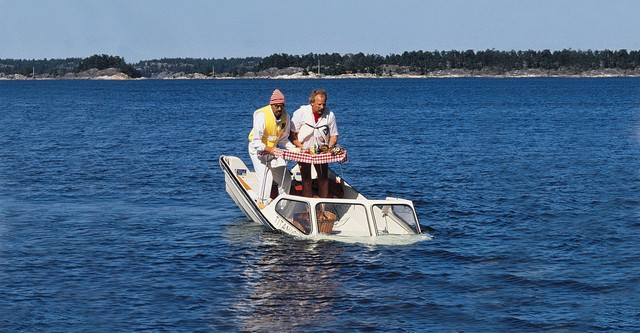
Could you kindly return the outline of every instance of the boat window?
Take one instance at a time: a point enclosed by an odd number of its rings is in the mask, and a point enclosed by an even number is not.
[[[369,225],[366,209],[362,204],[342,203],[331,203],[325,202],[316,205],[316,215],[318,223],[318,229],[319,233],[324,234],[347,236],[371,236],[372,234]]]
[[[276,205],[275,211],[301,232],[308,235],[312,230],[310,219],[310,208],[308,203],[300,201],[285,199],[281,199]]]
[[[399,235],[420,233],[419,226],[416,218],[414,209],[411,206],[402,204],[378,204],[372,206],[372,213],[376,229],[377,235],[392,234]]]

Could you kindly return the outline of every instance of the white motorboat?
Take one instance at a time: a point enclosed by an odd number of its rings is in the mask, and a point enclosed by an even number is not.
[[[257,188],[256,174],[249,169],[239,157],[222,155],[218,160],[225,176],[226,190],[235,203],[249,219],[270,229],[301,237],[363,238],[398,235],[422,235],[413,203],[409,200],[389,197],[383,200],[370,200],[366,198],[329,168],[330,195],[334,198],[303,197],[295,188],[301,188],[301,179],[297,164],[289,171],[293,179],[290,194],[280,194],[264,207],[255,200],[257,197],[253,190]]]

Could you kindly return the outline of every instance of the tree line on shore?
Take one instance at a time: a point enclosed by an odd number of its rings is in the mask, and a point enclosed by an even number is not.
[[[250,73],[258,73],[272,68],[281,69],[293,67],[302,69],[303,75],[318,71],[325,75],[358,74],[384,75],[389,66],[401,67],[414,74],[423,75],[436,71],[458,69],[477,71],[488,70],[499,72],[506,72],[526,69],[555,70],[567,70],[577,72],[606,69],[635,70],[640,66],[640,51],[617,50],[585,51],[567,49],[560,51],[541,50],[511,51],[486,50],[482,51],[407,51],[400,54],[381,55],[360,53],[343,55],[336,53],[293,55],[282,53],[275,54],[265,57],[227,58],[218,59],[188,58],[166,58],[140,61],[136,64],[128,64],[120,56],[96,55],[86,58],[46,59],[39,60],[7,59],[0,59],[0,73],[9,74],[20,74],[28,77],[35,74],[40,76],[61,77],[68,73],[76,73],[93,68],[100,69],[115,68],[133,78],[144,77],[152,77],[161,73],[177,73],[240,77]]]

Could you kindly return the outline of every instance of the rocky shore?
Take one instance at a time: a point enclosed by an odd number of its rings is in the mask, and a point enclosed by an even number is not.
[[[198,73],[170,72],[161,72],[145,79],[177,80],[182,79],[365,79],[376,78],[380,79],[389,78],[413,78],[417,79],[424,78],[525,78],[548,77],[594,78],[617,77],[640,77],[640,68],[632,70],[610,69],[605,69],[585,71],[579,71],[567,69],[551,70],[527,69],[505,72],[489,69],[477,70],[455,69],[433,71],[423,75],[399,66],[385,66],[380,75],[355,73],[356,74],[328,75],[319,74],[312,72],[306,73],[303,68],[291,67],[283,69],[271,68],[267,70],[258,72],[248,72],[241,76],[231,76],[224,73],[215,75],[206,75]],[[31,80],[35,79],[42,80],[133,80],[129,76],[114,68],[104,70],[92,69],[77,73],[68,73],[62,76],[43,75],[27,76],[19,74],[7,74],[0,72],[0,80]]]

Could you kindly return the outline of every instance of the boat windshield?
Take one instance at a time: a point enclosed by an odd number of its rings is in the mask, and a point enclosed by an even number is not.
[[[410,206],[405,204],[377,204],[372,206],[372,214],[374,218],[374,222],[376,229],[378,235],[391,234],[407,234],[420,233],[419,223],[418,223],[414,209]]]
[[[309,203],[303,201],[284,199],[278,202],[275,209],[277,213],[283,217],[292,225],[301,232],[308,235],[312,230],[309,211],[310,213]]]
[[[276,212],[286,219],[289,223],[303,233],[308,235],[315,232],[327,235],[354,236],[399,235],[413,234],[420,233],[419,225],[416,218],[414,209],[409,205],[401,203],[393,203],[341,202],[331,201],[309,202],[287,199],[283,199],[276,205]],[[311,212],[315,213],[312,219]],[[314,227],[313,223],[318,223]]]
[[[367,215],[367,211],[364,205],[355,203],[346,203],[325,202],[317,204],[315,209],[318,223],[318,229],[321,234],[328,234],[344,236],[372,236],[372,232]]]

